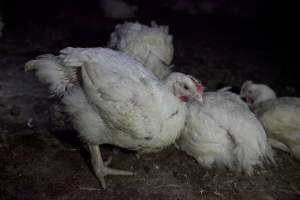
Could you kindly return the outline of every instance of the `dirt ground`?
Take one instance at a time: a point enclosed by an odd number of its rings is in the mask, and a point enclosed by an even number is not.
[[[295,161],[287,153],[276,151],[275,159],[278,166],[268,166],[264,169],[257,170],[251,177],[226,171],[220,172],[204,169],[190,157],[171,146],[159,153],[142,155],[138,158],[135,153],[107,145],[102,147],[104,158],[113,155],[112,167],[135,171],[137,175],[130,177],[112,176],[106,177],[108,188],[103,190],[92,173],[89,164],[89,155],[85,148],[76,136],[76,131],[72,130],[69,118],[63,112],[62,106],[57,98],[52,98],[49,94],[46,86],[39,83],[32,73],[23,72],[24,63],[38,55],[46,53],[57,53],[59,49],[69,46],[103,46],[109,37],[109,33],[117,22],[110,21],[102,21],[102,26],[94,25],[100,23],[96,19],[87,24],[63,26],[50,24],[46,27],[33,26],[29,24],[19,27],[7,27],[0,41],[0,194],[0,200],[21,199],[55,199],[59,200],[68,199],[109,199],[113,200],[122,199],[192,200],[207,199],[259,200],[300,199],[300,164]],[[255,24],[233,23],[229,25],[212,26],[210,23],[190,22],[180,26],[174,21],[170,25],[170,30],[174,37],[175,52],[174,61],[174,70],[188,73],[203,81],[207,88],[213,90],[225,85],[231,85],[238,88],[245,80],[250,79],[266,83],[276,89],[280,95],[299,95],[299,89],[293,71],[288,70],[287,53],[284,48],[277,48],[274,37],[270,32],[257,29]]]

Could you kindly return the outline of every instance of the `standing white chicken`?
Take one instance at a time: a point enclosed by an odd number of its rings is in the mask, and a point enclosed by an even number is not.
[[[241,89],[240,96],[246,99],[247,102],[253,111],[265,127],[266,131],[271,143],[274,148],[278,148],[282,150],[291,152],[297,160],[300,160],[300,98],[292,97],[284,97],[276,98],[276,94],[269,86],[262,84],[256,84],[251,81],[246,81],[243,85]]]
[[[220,91],[214,92],[205,92],[203,98],[203,105],[196,102],[189,103],[187,120],[186,125],[180,137],[176,142],[181,150],[192,156],[203,166],[209,168],[215,165],[219,168],[226,167],[235,171],[243,171],[250,175],[253,171],[254,165],[262,165],[264,161],[273,161],[272,149],[267,142],[265,131],[260,123],[239,96],[228,91]]]
[[[173,143],[180,133],[184,125],[186,113],[186,107],[185,102],[192,98],[202,101],[202,92],[198,89],[203,86],[190,76],[179,73],[172,73],[163,82],[156,78],[153,74],[132,58],[123,53],[103,48],[66,48],[61,51],[59,56],[47,55],[40,57],[35,60],[29,61],[26,65],[26,70],[37,69],[37,75],[41,81],[50,84],[50,89],[55,93],[64,95],[62,100],[66,106],[66,110],[73,118],[74,127],[79,131],[80,135],[88,144],[91,155],[92,164],[95,174],[105,189],[106,185],[104,179],[104,175],[132,175],[132,172],[127,172],[113,169],[106,167],[102,160],[99,145],[104,143],[116,145],[125,148],[138,151],[143,153],[152,152],[156,152]],[[79,67],[81,74],[75,71]],[[77,84],[79,79],[83,84]],[[71,87],[75,82],[76,86]]]
[[[2,31],[3,29],[5,24],[2,22],[2,17],[0,15],[0,39],[2,35]]]
[[[165,77],[170,74],[171,63],[173,58],[174,50],[172,41],[172,37],[168,31],[168,26],[159,26],[154,22],[151,23],[151,27],[137,23],[132,23],[126,22],[123,24],[118,24],[112,34],[109,42],[108,47],[122,51],[133,57],[140,62],[147,68],[152,71],[155,75],[161,79]]]

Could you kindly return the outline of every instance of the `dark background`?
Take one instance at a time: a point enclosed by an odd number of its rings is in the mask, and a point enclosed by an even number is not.
[[[296,59],[292,59],[289,50],[295,42],[296,18],[292,9],[294,6],[289,2],[284,3],[271,0],[247,0],[243,1],[237,0],[187,0],[188,4],[196,10],[198,14],[189,14],[187,10],[181,10],[175,11],[170,8],[180,0],[167,0],[163,1],[155,0],[149,1],[127,0],[127,2],[133,5],[137,5],[139,9],[134,20],[148,24],[153,20],[160,24],[165,24],[170,26],[171,34],[178,35],[190,35],[198,33],[200,38],[202,34],[217,34],[225,40],[227,36],[236,38],[236,41],[242,43],[247,48],[257,49],[264,48],[266,59],[271,62],[272,67],[281,70],[280,77],[277,77],[279,81],[298,88],[299,84],[297,81]],[[4,30],[4,38],[15,35],[16,39],[32,34],[37,39],[43,40],[41,35],[45,34],[49,34],[49,40],[59,34],[54,31],[60,31],[60,37],[63,41],[52,44],[52,48],[56,51],[66,46],[105,46],[110,34],[114,29],[115,24],[124,22],[124,20],[115,20],[104,18],[99,5],[99,0],[74,1],[70,0],[57,0],[49,1],[29,0],[25,1],[15,0],[2,0],[0,14],[1,12],[7,27]],[[200,2],[204,1],[212,4],[215,8],[210,12],[206,12],[198,6]]]

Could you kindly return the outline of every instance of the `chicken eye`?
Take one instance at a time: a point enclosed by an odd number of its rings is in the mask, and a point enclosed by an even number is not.
[[[189,88],[185,83],[183,87],[185,90],[189,90]]]
[[[250,90],[247,91],[248,94],[252,94],[252,91]]]

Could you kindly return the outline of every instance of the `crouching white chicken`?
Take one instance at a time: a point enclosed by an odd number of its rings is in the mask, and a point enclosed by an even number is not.
[[[276,98],[276,94],[269,86],[262,84],[256,84],[251,81],[246,81],[243,85],[241,89],[240,96],[246,99],[247,102],[253,111],[262,123],[266,130],[270,142],[274,148],[277,148],[282,150],[291,152],[297,160],[300,160],[300,98],[292,97],[284,97]]]
[[[262,126],[239,96],[228,91],[221,90],[216,92],[205,92],[203,98],[203,104],[199,104],[195,102],[188,103],[188,112],[186,125],[180,137],[176,142],[179,148],[195,158],[203,167],[210,168],[214,166],[218,168],[228,168],[234,171],[243,171],[250,175],[252,174],[254,165],[261,166],[264,161],[273,161],[273,155],[272,150],[267,141],[266,134]]]
[[[61,51],[59,56],[46,55],[26,63],[26,70],[37,69],[36,74],[42,82],[49,83],[51,91],[63,96],[62,102],[66,105],[66,110],[73,118],[74,127],[78,130],[82,139],[87,142],[91,155],[91,161],[95,174],[105,189],[106,185],[104,179],[104,175],[130,175],[134,173],[108,168],[104,163],[101,156],[99,145],[106,143],[145,153],[150,152],[156,152],[173,143],[184,126],[186,114],[186,101],[193,99],[202,100],[201,84],[190,76],[179,73],[172,73],[165,80],[161,81],[134,59],[123,53],[103,48],[66,48]],[[75,68],[79,68],[78,73]]]
[[[2,31],[3,29],[5,24],[3,23],[2,18],[0,15],[0,39],[2,35]]]
[[[108,47],[119,50],[128,54],[132,56],[150,70],[157,76],[161,79],[165,77],[170,74],[171,63],[173,58],[174,50],[172,40],[172,36],[168,32],[168,26],[159,26],[154,22],[152,22],[151,27],[137,23],[132,23],[126,22],[123,24],[118,24],[112,34],[109,42]]]

